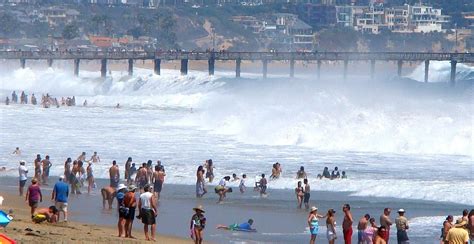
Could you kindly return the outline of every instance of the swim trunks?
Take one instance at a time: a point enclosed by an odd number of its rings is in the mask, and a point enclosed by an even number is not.
[[[154,192],[160,193],[162,189],[163,182],[159,180],[158,180],[154,182]]]
[[[19,181],[20,187],[24,187],[26,185],[26,181],[28,180],[21,180]]]
[[[156,220],[154,215],[154,211],[151,209],[142,209],[141,211],[141,215],[142,223],[144,224],[151,225],[156,223]]]
[[[347,244],[351,244],[352,242],[352,235],[353,231],[352,228],[348,228],[348,229],[343,230],[344,239],[344,243]]]
[[[304,193],[304,203],[308,203],[310,198],[310,193]]]

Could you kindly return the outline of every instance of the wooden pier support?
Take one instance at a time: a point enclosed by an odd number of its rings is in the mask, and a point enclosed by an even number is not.
[[[401,77],[402,73],[402,68],[403,62],[402,60],[398,60],[397,63],[398,68],[397,73],[398,77]]]
[[[133,59],[128,59],[128,74],[129,76],[133,76],[133,65],[134,67]]]
[[[161,75],[161,59],[154,59],[154,74],[157,75]]]
[[[22,69],[25,69],[26,65],[26,59],[20,59],[20,64]]]
[[[344,71],[343,76],[345,81],[347,77],[348,67],[348,61],[346,58],[344,61]]]
[[[181,59],[181,65],[180,69],[181,75],[187,75],[188,73],[188,59]]]
[[[240,78],[241,76],[241,60],[242,59],[238,58],[236,60],[236,66],[235,70],[236,74],[236,78]]]
[[[101,77],[104,78],[106,77],[107,71],[107,59],[103,58],[105,59],[101,59]]]
[[[295,61],[296,60],[292,59],[290,61],[290,77],[292,78],[294,77]]]
[[[455,86],[456,78],[456,69],[457,61],[455,60],[451,60],[451,67],[450,82],[450,86],[453,87]]]
[[[425,64],[424,77],[424,82],[428,82],[429,70],[429,68],[430,60],[425,60]]]
[[[213,76],[215,71],[215,61],[214,57],[212,57],[208,59],[208,74],[211,76]]]
[[[371,60],[370,73],[370,78],[373,80],[375,76],[375,60]]]
[[[320,79],[321,77],[321,66],[322,62],[323,61],[319,60],[317,62],[317,78]]]
[[[47,59],[47,63],[49,68],[51,68],[53,63],[53,59]]]
[[[80,59],[74,59],[74,76],[77,76],[75,77],[79,76],[79,69]]]
[[[267,71],[268,61],[265,59],[263,59],[262,62],[262,66],[263,78],[267,78]]]

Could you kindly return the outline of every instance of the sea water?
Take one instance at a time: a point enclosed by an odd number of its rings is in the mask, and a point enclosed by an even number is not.
[[[34,92],[38,100],[46,93],[58,98],[75,96],[77,107],[43,108],[39,106],[12,104],[7,106],[0,104],[0,167],[16,168],[20,159],[26,160],[31,173],[35,154],[50,155],[53,164],[51,175],[61,175],[66,157],[76,158],[83,150],[89,157],[96,150],[102,161],[94,166],[95,177],[106,178],[112,160],[116,160],[121,167],[129,156],[138,165],[149,160],[161,160],[165,166],[168,183],[194,185],[196,167],[208,159],[214,159],[216,179],[232,174],[247,174],[251,186],[255,176],[264,173],[269,176],[273,162],[282,163],[283,175],[279,180],[269,182],[269,189],[293,189],[296,184],[295,175],[300,166],[304,166],[314,191],[347,192],[352,196],[370,199],[376,197],[412,200],[421,200],[453,204],[474,205],[474,180],[472,176],[474,170],[472,84],[467,89],[452,89],[441,83],[424,85],[415,81],[397,80],[385,75],[372,82],[361,76],[344,81],[336,74],[325,76],[320,82],[311,74],[304,74],[292,79],[277,75],[261,80],[257,74],[242,74],[247,78],[235,79],[231,72],[219,72],[211,78],[205,72],[193,71],[187,76],[180,76],[178,71],[164,70],[161,76],[153,75],[151,70],[136,69],[133,77],[124,76],[122,72],[114,72],[103,81],[98,72],[82,72],[79,78],[73,77],[67,69],[52,68],[40,70],[27,68],[3,72],[0,78],[2,100],[15,89],[18,95],[24,90],[30,96]],[[346,171],[348,180],[319,180],[315,177],[325,166]],[[445,81],[450,78],[443,67],[449,67],[449,63],[434,62],[437,68],[430,71],[430,81]],[[467,65],[457,69],[469,83],[474,71]],[[419,81],[421,69],[417,67],[408,77]],[[23,151],[21,156],[10,155],[17,146]],[[81,106],[85,99],[88,103],[87,107]]]

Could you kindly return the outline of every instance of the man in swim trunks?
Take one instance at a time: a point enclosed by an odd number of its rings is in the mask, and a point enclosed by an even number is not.
[[[267,179],[265,178],[265,174],[262,174],[261,177],[260,181],[259,181],[260,195],[262,197],[266,195],[267,185]]]
[[[46,155],[45,160],[44,158],[41,162],[43,171],[42,172],[42,179],[43,185],[47,185],[48,178],[49,176],[49,172],[52,165],[50,161],[50,159],[49,155]]]
[[[359,244],[363,244],[365,242],[364,237],[364,232],[367,228],[369,219],[370,219],[370,215],[369,214],[365,214],[359,221],[357,229],[358,229],[358,242]]]
[[[115,159],[112,164],[112,165],[109,170],[110,184],[111,187],[115,188],[117,187],[120,180],[120,176],[119,169],[117,165]]]
[[[97,153],[98,152],[94,152],[89,161],[92,161],[90,162],[96,163],[100,162],[100,158]]]
[[[108,186],[101,188],[101,193],[103,201],[103,209],[105,209],[105,205],[107,201],[109,209],[112,209],[113,201],[115,197],[116,192],[115,189],[109,186]]]
[[[34,178],[38,179],[38,182],[41,183],[40,181],[41,177],[41,158],[40,154],[37,154],[37,156],[35,160],[34,161],[35,169],[35,173]]]
[[[130,184],[131,182],[131,175],[130,170],[132,161],[132,157],[128,157],[128,158],[125,164],[125,169],[124,176],[125,174],[125,179],[127,182],[127,184]]]
[[[380,217],[380,225],[385,227],[385,230],[381,235],[383,238],[387,243],[388,244],[389,240],[390,232],[390,226],[393,224],[391,218],[390,220],[391,209],[389,208],[385,208],[383,213]]]
[[[249,219],[248,221],[241,224],[237,224],[237,223],[229,225],[219,225],[215,228],[218,229],[223,229],[233,231],[254,231],[256,230],[251,228],[251,227],[254,221],[252,220],[254,219]]]
[[[158,202],[160,198],[160,195],[164,181],[164,179],[166,175],[162,166],[156,165],[155,168],[155,172],[153,173],[154,191],[154,195],[156,196],[157,200]]]
[[[405,212],[405,210],[403,209],[399,209],[398,211],[399,217],[396,218],[395,221],[396,226],[397,230],[397,240],[399,244],[402,244],[409,243],[409,239],[407,234],[407,230],[409,229],[408,221],[406,217],[404,216]]]
[[[311,192],[310,187],[308,180],[308,179],[305,178],[303,182],[304,182],[304,192],[303,201],[305,205],[305,209],[308,210],[309,208],[310,190]]]
[[[342,225],[344,238],[344,243],[347,244],[351,244],[352,242],[352,232],[353,234],[352,226],[353,220],[352,215],[350,209],[350,205],[348,204],[344,204],[342,209],[344,213],[344,217]]]
[[[147,184],[147,174],[146,163],[144,163],[143,162],[142,167],[140,167],[136,175],[136,176],[135,180],[139,187],[140,191],[144,189],[144,188]]]

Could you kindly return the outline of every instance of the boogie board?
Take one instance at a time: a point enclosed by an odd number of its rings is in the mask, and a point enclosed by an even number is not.
[[[257,230],[255,229],[250,230],[246,229],[237,229],[239,228],[235,229],[232,231],[246,232],[257,232]]]
[[[0,210],[0,225],[1,227],[5,227],[10,223],[11,219],[6,213]]]

